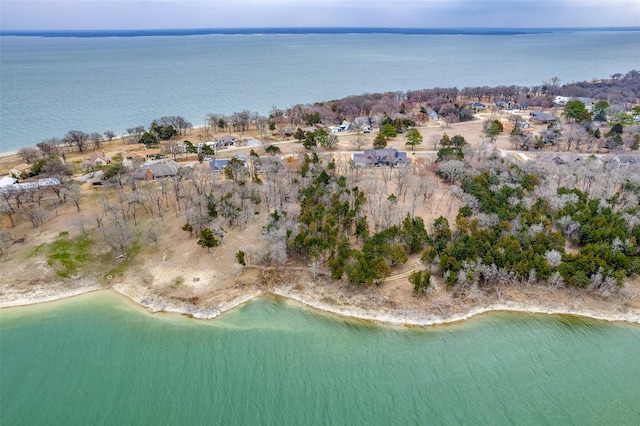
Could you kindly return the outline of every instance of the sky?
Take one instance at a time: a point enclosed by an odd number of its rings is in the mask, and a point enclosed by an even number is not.
[[[385,0],[0,0],[0,30],[86,30],[217,28],[314,27],[390,27],[423,28],[468,27],[477,28],[508,27],[533,28],[568,27],[640,26],[640,0]]]

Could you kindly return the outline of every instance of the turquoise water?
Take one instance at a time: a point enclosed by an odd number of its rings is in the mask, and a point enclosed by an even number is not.
[[[102,133],[108,129],[122,135],[126,128],[150,124],[153,119],[169,115],[181,115],[197,126],[202,126],[208,113],[228,114],[246,109],[267,115],[273,107],[286,108],[296,104],[335,99],[367,92],[402,91],[432,87],[518,85],[539,85],[555,76],[566,82],[605,77],[638,68],[640,64],[640,32],[585,31],[511,35],[361,34],[268,34],[133,37],[55,38],[0,36],[0,153],[34,145],[48,137],[61,137],[71,130]]]
[[[172,315],[150,315],[110,292],[103,292],[45,305],[0,311],[1,423],[9,425],[60,424],[538,424],[636,424],[640,418],[640,327],[570,317],[494,313],[454,325],[420,328],[391,327],[333,317],[298,307],[280,299],[253,301],[212,321],[198,321]]]

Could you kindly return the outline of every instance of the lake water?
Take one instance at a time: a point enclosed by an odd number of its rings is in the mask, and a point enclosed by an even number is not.
[[[484,315],[457,325],[422,328],[399,328],[335,318],[275,300],[256,300],[213,321],[197,321],[170,315],[150,315],[111,293],[101,292],[51,304],[0,310],[0,424],[425,424],[634,424],[640,417],[640,327],[565,317],[505,314]],[[0,152],[13,151],[74,129],[90,132],[112,130],[118,133],[164,115],[182,115],[201,126],[207,113],[229,113],[246,109],[266,114],[273,105],[281,107],[363,93],[439,87],[510,84],[538,85],[556,75],[564,82],[621,74],[640,66],[639,32],[600,32],[505,35],[402,34],[230,34],[139,37],[38,37],[0,36]]]
[[[300,103],[328,100],[364,93],[454,86],[539,85],[555,76],[566,82],[605,77],[640,68],[640,31],[560,31],[547,33],[517,34],[314,34],[225,34],[122,37],[54,37],[0,36],[0,152],[14,151],[24,146],[32,146],[48,137],[62,137],[70,130],[102,133],[108,129],[122,135],[127,127],[148,126],[153,119],[168,115],[181,115],[197,126],[202,126],[208,113],[228,114],[245,109],[267,115],[273,106],[284,108]]]
[[[640,417],[640,327],[571,317],[498,313],[483,315],[459,324],[421,328],[393,327],[338,318],[302,308],[279,299],[255,300],[212,321],[199,321],[166,314],[151,315],[110,292],[100,292],[50,304],[0,311],[1,400],[0,423],[8,425],[60,424],[75,425],[100,424],[383,424],[536,424],[635,425]]]

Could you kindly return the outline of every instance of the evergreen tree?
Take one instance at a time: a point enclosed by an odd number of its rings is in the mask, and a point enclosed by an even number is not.
[[[406,141],[405,145],[413,147],[412,148],[412,150],[418,145],[422,144],[423,140],[423,138],[419,131],[415,128],[411,128],[413,129],[408,130],[405,136]]]
[[[214,234],[213,231],[207,228],[203,228],[200,233],[200,237],[197,242],[197,244],[204,248],[206,248],[208,253],[210,252],[210,248],[217,247],[219,243]]]
[[[381,149],[386,147],[387,145],[387,140],[380,132],[374,139],[373,143],[373,147],[376,149]]]

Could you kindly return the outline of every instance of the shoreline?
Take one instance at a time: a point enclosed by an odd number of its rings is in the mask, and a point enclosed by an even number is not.
[[[563,306],[545,306],[535,303],[528,305],[510,301],[499,303],[477,304],[452,314],[435,314],[424,311],[409,310],[402,314],[382,309],[367,309],[354,305],[341,306],[312,298],[297,293],[289,286],[279,286],[266,289],[251,289],[239,295],[227,295],[215,306],[202,306],[176,300],[157,294],[136,294],[129,286],[117,285],[106,287],[96,284],[91,286],[56,292],[36,291],[35,295],[24,296],[15,300],[0,300],[0,310],[51,303],[100,291],[110,291],[124,297],[152,314],[159,313],[177,314],[197,320],[212,320],[257,298],[279,297],[296,302],[305,308],[310,308],[327,314],[356,320],[369,321],[385,325],[416,327],[426,327],[459,323],[477,316],[494,312],[523,313],[538,315],[566,315],[608,322],[621,322],[629,324],[640,325],[640,312],[617,313],[613,312],[595,312],[588,310]]]

